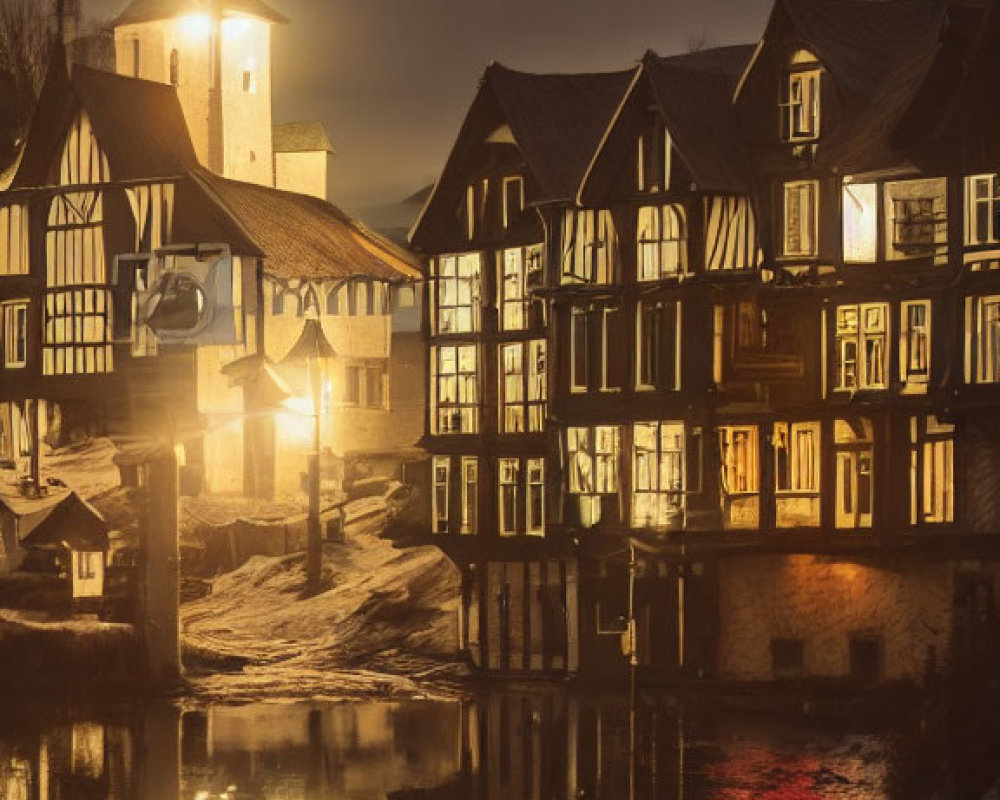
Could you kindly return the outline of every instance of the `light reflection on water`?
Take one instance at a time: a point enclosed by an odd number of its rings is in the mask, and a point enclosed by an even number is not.
[[[882,799],[885,770],[884,744],[877,735],[824,734],[808,728],[692,710],[679,713],[669,700],[648,700],[633,712],[620,698],[579,698],[564,691],[502,691],[468,702],[432,702],[260,705],[187,709],[168,704],[90,712],[47,708],[0,712],[0,797],[4,800],[422,800],[766,800]]]

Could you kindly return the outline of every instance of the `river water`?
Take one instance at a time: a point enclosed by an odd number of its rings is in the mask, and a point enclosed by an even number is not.
[[[645,696],[632,707],[621,697],[582,697],[560,690],[499,691],[467,701],[358,702],[337,704],[275,703],[239,706],[186,707],[171,703],[111,706],[98,709],[47,705],[0,709],[0,796],[6,800],[320,800],[717,800],[819,800],[827,798],[886,799],[887,742],[879,733],[824,732],[807,723],[678,706],[672,698]]]

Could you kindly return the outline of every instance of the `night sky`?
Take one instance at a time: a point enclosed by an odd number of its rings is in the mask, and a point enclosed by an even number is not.
[[[452,144],[484,67],[493,60],[527,71],[597,71],[630,68],[648,48],[664,55],[683,51],[701,39],[709,46],[753,42],[761,35],[772,0],[268,0],[292,22],[275,30],[275,121],[324,120],[337,151],[335,200],[353,211],[367,205],[396,202],[434,180]],[[86,14],[107,19],[126,7],[128,0],[84,0]]]

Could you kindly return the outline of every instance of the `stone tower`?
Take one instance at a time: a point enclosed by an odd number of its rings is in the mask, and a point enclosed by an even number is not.
[[[226,177],[271,186],[275,184],[272,135],[271,26],[286,20],[259,0],[134,0],[115,22],[116,63],[118,73],[176,86],[196,151],[202,163],[213,171]]]

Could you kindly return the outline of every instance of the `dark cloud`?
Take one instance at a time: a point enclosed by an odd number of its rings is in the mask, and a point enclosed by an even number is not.
[[[536,71],[600,71],[630,67],[647,48],[665,54],[682,51],[700,39],[710,46],[754,41],[763,29],[771,0],[269,0],[292,21],[275,32],[275,119],[281,121],[317,118],[324,120],[340,153],[337,163],[337,199],[348,208],[400,199],[434,178],[450,147],[484,67],[495,59],[515,68]],[[110,17],[126,5],[126,0],[83,0],[92,16]]]

